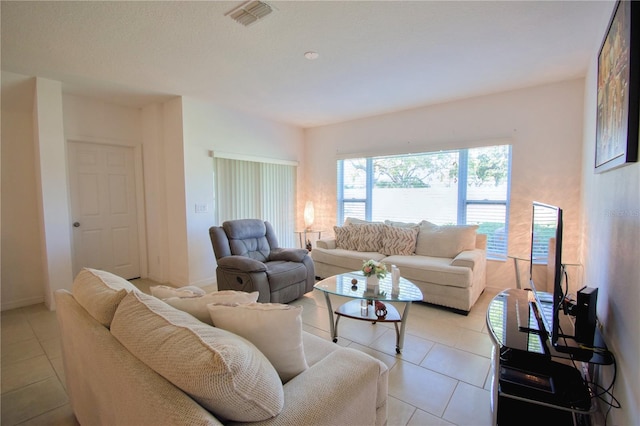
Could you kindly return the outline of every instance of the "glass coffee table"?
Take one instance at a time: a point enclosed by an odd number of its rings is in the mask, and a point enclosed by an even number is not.
[[[337,342],[337,333],[339,320],[342,316],[358,320],[368,321],[373,323],[382,322],[393,322],[396,332],[396,353],[400,354],[403,346],[405,328],[411,302],[423,300],[423,295],[419,288],[410,281],[401,277],[399,283],[399,291],[398,295],[392,295],[392,283],[390,274],[379,282],[380,293],[365,292],[366,278],[360,270],[330,277],[316,283],[314,287],[324,293],[329,315],[331,333],[333,342]],[[375,301],[386,302],[401,302],[405,304],[402,314],[390,303],[385,303],[386,315],[380,317],[376,313]],[[330,298],[331,294],[353,299],[341,305],[335,311],[336,317],[334,322],[333,317],[334,313]],[[357,281],[355,285],[351,281],[355,279]]]

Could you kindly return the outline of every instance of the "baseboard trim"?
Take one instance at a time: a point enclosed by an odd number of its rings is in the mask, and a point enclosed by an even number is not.
[[[4,311],[33,305],[41,303],[44,303],[44,299],[43,295],[38,297],[26,298],[14,301],[4,302],[0,305],[0,311]]]

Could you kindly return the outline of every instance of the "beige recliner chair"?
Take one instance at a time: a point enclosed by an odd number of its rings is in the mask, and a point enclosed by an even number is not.
[[[216,226],[210,228],[209,232],[217,262],[216,274],[218,290],[234,290],[250,292],[259,291],[258,302],[287,303],[297,299],[306,293],[313,290],[315,279],[314,264],[306,249],[280,248],[276,236],[270,223],[259,219],[242,219],[226,221],[220,227]]]

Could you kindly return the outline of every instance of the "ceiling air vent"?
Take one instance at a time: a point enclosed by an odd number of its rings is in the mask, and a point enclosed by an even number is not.
[[[254,23],[258,20],[266,16],[272,12],[272,7],[266,3],[259,1],[250,1],[245,3],[227,14],[229,16],[237,22],[245,26],[248,26]]]

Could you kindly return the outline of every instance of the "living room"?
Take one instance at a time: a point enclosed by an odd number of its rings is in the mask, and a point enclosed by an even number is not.
[[[421,107],[318,126],[296,126],[257,116],[191,96],[166,97],[143,107],[125,107],[108,101],[67,93],[61,80],[2,69],[2,127],[3,213],[2,310],[50,301],[53,289],[68,287],[73,279],[71,261],[70,217],[66,178],[66,140],[133,146],[137,150],[144,186],[143,208],[145,225],[143,267],[149,279],[178,286],[210,284],[215,277],[215,263],[207,230],[212,224],[210,215],[197,213],[190,207],[199,204],[214,208],[210,151],[232,152],[250,156],[298,161],[298,211],[301,215],[305,200],[314,200],[318,228],[329,229],[335,224],[336,200],[335,159],[345,155],[403,153],[480,146],[504,140],[513,146],[509,228],[509,254],[527,255],[532,200],[561,205],[565,211],[565,259],[582,265],[572,286],[586,285],[599,287],[598,314],[608,346],[616,355],[619,367],[615,393],[623,408],[611,411],[610,424],[632,424],[637,419],[640,394],[638,387],[639,325],[638,254],[640,197],[638,164],[632,164],[604,173],[594,173],[597,54],[613,5],[608,3],[603,9],[586,73],[567,79],[492,93],[484,93]],[[512,261],[489,261],[487,281],[491,287],[506,288],[515,286]],[[605,374],[603,384],[612,378]]]

